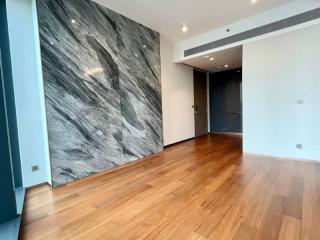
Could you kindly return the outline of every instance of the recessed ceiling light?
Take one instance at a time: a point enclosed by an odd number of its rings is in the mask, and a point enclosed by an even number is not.
[[[230,66],[227,64],[223,66],[226,68],[228,68]]]
[[[251,3],[254,4],[258,2],[258,0],[251,0]]]
[[[184,33],[188,32],[189,29],[187,25],[185,23],[182,27],[182,32]]]
[[[148,46],[144,45],[143,44],[143,48],[146,48]]]
[[[73,19],[72,18],[71,23],[75,24],[77,22],[75,21],[77,20]]]
[[[208,60],[213,61],[215,59],[212,57]]]

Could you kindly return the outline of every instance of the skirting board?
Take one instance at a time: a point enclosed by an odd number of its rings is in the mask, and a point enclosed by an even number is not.
[[[261,157],[265,157],[277,159],[284,160],[295,161],[302,162],[306,162],[320,164],[320,160],[309,159],[297,158],[285,156],[266,155],[257,153],[245,152],[243,152],[243,155],[249,155]]]
[[[164,148],[167,148],[172,146],[178,144],[191,140],[195,139],[195,137],[191,137],[191,138],[186,139],[176,142],[166,145],[164,145]]]
[[[242,133],[234,132],[210,132],[211,134],[215,134],[230,135],[235,135],[242,136],[243,134]]]

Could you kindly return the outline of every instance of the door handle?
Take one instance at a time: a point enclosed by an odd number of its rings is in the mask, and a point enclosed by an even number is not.
[[[197,114],[198,112],[198,106],[196,105],[191,106],[194,108],[194,113]]]

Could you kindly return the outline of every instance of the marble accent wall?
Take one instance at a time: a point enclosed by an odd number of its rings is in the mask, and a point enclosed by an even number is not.
[[[162,135],[162,119],[160,73],[160,42],[159,33],[141,25],[90,0],[74,0],[70,1],[56,0],[37,0],[37,5],[41,47],[42,63],[45,92],[53,185],[58,186],[86,176],[142,158],[163,150]]]

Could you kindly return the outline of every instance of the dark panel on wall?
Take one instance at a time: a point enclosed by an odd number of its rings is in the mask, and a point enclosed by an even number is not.
[[[13,168],[14,174],[15,187],[22,187],[22,178],[21,167],[19,146],[18,133],[16,114],[13,82],[11,64],[10,50],[8,29],[7,22],[7,18],[5,6],[5,1],[1,1],[1,5],[2,3],[1,9],[3,16],[1,16],[1,29],[0,27],[1,35],[0,39],[1,43],[1,50],[3,59],[2,63],[3,67],[4,83],[6,103],[6,108],[8,121],[9,133],[10,144],[12,164]]]
[[[13,170],[11,167],[10,151],[9,134],[7,124],[5,95],[4,88],[5,81],[12,81],[11,64],[10,58],[9,43],[7,24],[6,6],[5,1],[0,1],[0,134],[0,201],[0,225],[4,222],[12,219],[17,216],[16,211],[16,206],[14,188]]]
[[[242,74],[240,69],[235,69],[237,70],[233,70],[210,74],[210,124],[211,132],[242,132],[242,115],[241,90]]]
[[[91,1],[85,0],[66,1],[54,0],[38,0],[37,3],[46,101],[53,185],[57,186],[158,152],[163,149],[162,136],[162,119],[160,73],[160,38],[158,33]]]

